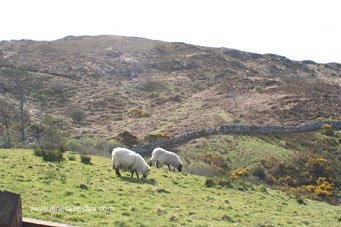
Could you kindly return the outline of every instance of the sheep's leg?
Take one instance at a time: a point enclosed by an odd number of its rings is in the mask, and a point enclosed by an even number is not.
[[[169,169],[169,171],[171,171],[170,164],[167,164],[167,165]]]
[[[117,168],[119,167],[115,168],[115,171],[117,176],[121,176],[120,171],[119,173],[119,168]]]
[[[139,178],[139,176],[137,171],[135,171],[137,178],[138,180]]]
[[[156,164],[157,168],[161,167],[159,166],[159,162],[157,160]]]
[[[133,178],[134,170],[132,170],[131,173],[131,178]]]

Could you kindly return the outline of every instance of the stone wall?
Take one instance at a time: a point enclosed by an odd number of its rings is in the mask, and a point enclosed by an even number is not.
[[[162,147],[166,148],[185,143],[193,139],[215,135],[230,134],[261,134],[284,133],[300,133],[319,130],[325,124],[330,124],[333,129],[341,129],[341,121],[326,120],[324,121],[316,121],[294,126],[263,126],[257,125],[235,124],[226,124],[221,126],[217,128],[211,128],[195,131],[185,133],[171,138],[165,139],[156,140],[151,142],[134,146],[133,150],[143,155],[150,154],[154,148],[158,147]]]

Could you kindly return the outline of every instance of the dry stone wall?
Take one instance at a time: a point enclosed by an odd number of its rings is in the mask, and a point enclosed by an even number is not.
[[[159,147],[172,147],[180,144],[185,143],[193,139],[215,135],[230,134],[262,134],[285,133],[301,133],[305,132],[316,131],[320,129],[325,124],[331,125],[333,129],[341,129],[341,121],[328,120],[322,121],[316,121],[294,126],[264,126],[258,125],[236,124],[226,124],[221,126],[217,128],[211,128],[195,131],[188,132],[171,138],[163,139],[156,140],[151,142],[134,146],[133,150],[143,155],[150,154],[154,148]]]

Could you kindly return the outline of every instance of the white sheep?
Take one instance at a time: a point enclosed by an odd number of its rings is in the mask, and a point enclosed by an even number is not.
[[[161,165],[167,165],[170,171],[170,165],[178,169],[179,172],[181,172],[182,168],[182,162],[177,154],[174,153],[166,150],[162,148],[158,147],[153,150],[151,159],[150,160],[150,166],[152,166],[153,162],[155,162],[158,169],[160,166]]]
[[[145,179],[149,173],[150,169],[148,165],[142,157],[142,156],[128,149],[117,147],[119,148],[114,148],[112,154],[112,165],[114,170],[115,168],[116,174],[117,176],[121,176],[119,169],[122,168],[131,170],[131,176],[132,178],[135,171],[137,178],[139,178],[138,172],[142,174]]]

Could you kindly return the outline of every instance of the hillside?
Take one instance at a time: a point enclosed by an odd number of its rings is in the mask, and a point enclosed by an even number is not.
[[[292,61],[284,57],[271,54],[263,55],[225,48],[211,48],[180,43],[171,43],[140,38],[115,36],[77,37],[70,36],[56,41],[43,41],[21,40],[0,42],[0,148],[27,147],[39,147],[45,151],[66,150],[77,153],[67,156],[61,163],[43,162],[29,151],[1,150],[4,162],[0,162],[4,170],[0,173],[4,180],[0,182],[2,188],[19,192],[26,197],[25,215],[80,225],[87,223],[100,223],[104,225],[137,226],[139,221],[130,217],[141,216],[141,227],[158,224],[218,226],[225,222],[244,225],[302,225],[340,222],[341,154],[341,86],[341,65],[336,63],[320,64],[310,61]],[[94,156],[92,165],[79,164],[79,154],[108,156],[112,147],[123,146],[133,148],[147,158],[154,147],[159,146],[178,152],[184,163],[185,175],[154,169],[151,179],[142,183],[126,177],[121,179],[114,176],[109,159]],[[43,201],[48,205],[81,205],[115,206],[115,214],[92,214],[88,216],[67,213],[33,212],[27,208]],[[332,207],[326,204],[308,200],[309,198],[338,206]],[[316,221],[307,214],[317,217],[318,211],[323,213]],[[288,219],[294,209],[296,219]],[[183,201],[187,203],[174,205],[172,201]],[[168,196],[164,203],[160,203],[162,196]],[[266,194],[263,185],[271,188]],[[76,161],[69,160],[69,156],[77,157]],[[241,173],[241,179],[231,182],[233,177],[239,178]],[[321,207],[326,211],[319,211],[315,206]],[[273,133],[261,134],[265,130]],[[206,205],[212,208],[208,213]],[[27,189],[35,185],[33,191]],[[26,137],[22,144],[23,133]],[[141,202],[140,191],[144,198]],[[212,177],[207,179],[199,176]]]
[[[175,135],[192,130],[218,126],[227,122],[291,125],[313,120],[320,117],[331,117],[338,118],[341,114],[340,102],[341,98],[341,65],[336,63],[318,64],[311,61],[292,61],[284,57],[271,54],[262,55],[225,48],[211,48],[180,43],[171,43],[140,38],[115,36],[77,37],[70,36],[54,41],[41,41],[21,40],[0,42],[0,64],[1,68],[26,67],[30,81],[28,87],[32,88],[29,94],[30,105],[29,114],[31,121],[39,121],[43,113],[50,113],[64,120],[64,130],[72,135],[80,136],[89,135],[105,138],[110,138],[127,130],[140,138],[150,134],[161,133],[169,135]],[[86,119],[81,125],[72,123],[69,116],[69,110],[75,106],[85,111]],[[17,102],[6,83],[2,82],[0,86],[0,98],[11,106]]]
[[[111,161],[107,158],[92,156],[92,165],[86,165],[79,162],[79,154],[65,153],[65,160],[59,163],[45,162],[39,157],[34,156],[32,150],[0,150],[0,190],[9,190],[22,194],[23,216],[84,226],[226,226],[339,226],[341,219],[341,206],[333,206],[328,204],[307,199],[301,200],[291,197],[284,193],[241,181],[235,181],[231,185],[207,187],[207,182],[205,178],[188,174],[173,173],[165,169],[157,169],[153,167],[150,176],[145,180],[130,179],[129,175],[126,171],[121,179],[116,177],[111,167]],[[96,208],[111,208],[111,212],[75,212],[69,211],[63,212],[36,210],[45,208],[49,209]]]

